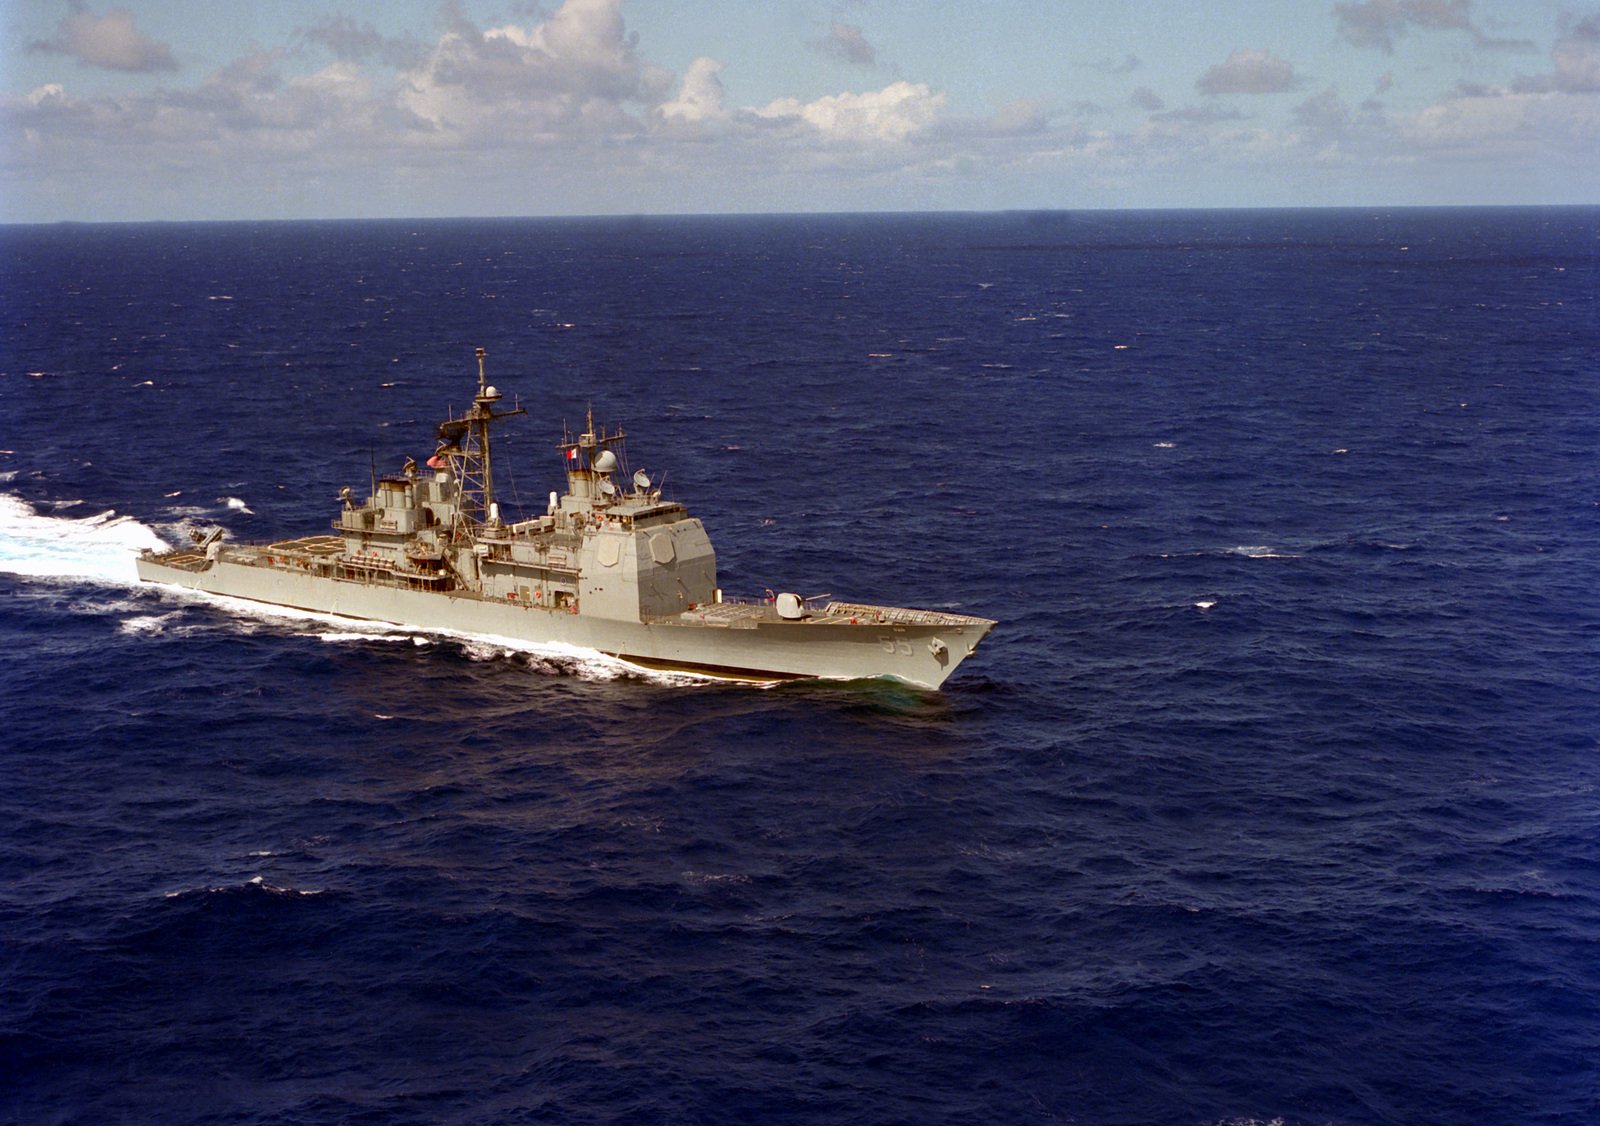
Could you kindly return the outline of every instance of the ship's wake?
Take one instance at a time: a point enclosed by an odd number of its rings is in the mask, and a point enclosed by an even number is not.
[[[131,517],[118,515],[112,509],[83,519],[39,514],[25,499],[0,494],[0,573],[36,578],[77,580],[119,586],[132,586],[138,582],[134,558],[143,547],[162,551],[168,546],[155,531]]]

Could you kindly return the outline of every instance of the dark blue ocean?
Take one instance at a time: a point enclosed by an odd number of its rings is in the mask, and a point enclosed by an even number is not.
[[[577,1123],[1586,1124],[1600,1121],[1600,209],[1203,212],[0,227],[0,1121],[22,1123]],[[131,551],[216,524],[243,541],[324,532],[341,488],[431,453],[434,424],[474,389],[479,344],[492,380],[530,410],[500,435],[501,493],[536,509],[561,478],[554,443],[587,409],[630,430],[630,455],[708,523],[730,595],[783,589],[984,614],[1001,625],[937,695],[877,682],[749,688],[639,675],[580,653],[511,652],[480,641],[248,611],[136,585]]]

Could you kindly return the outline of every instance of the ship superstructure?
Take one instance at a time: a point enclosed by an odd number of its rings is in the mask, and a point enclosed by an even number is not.
[[[715,552],[703,525],[678,502],[666,499],[643,470],[627,476],[623,463],[624,432],[595,426],[591,412],[582,431],[557,443],[566,467],[566,491],[551,492],[545,513],[506,523],[495,491],[492,426],[525,410],[502,409],[503,395],[485,379],[485,349],[478,348],[478,388],[470,409],[439,424],[435,451],[422,466],[409,459],[399,474],[377,478],[363,503],[346,487],[330,533],[252,546],[227,543],[215,531],[191,549],[142,553],[137,563],[140,579],[314,612],[536,644],[561,643],[599,651],[642,666],[747,680],[889,677],[936,689],[996,624],[990,619],[960,614],[773,594],[761,599],[727,600],[718,585]]]

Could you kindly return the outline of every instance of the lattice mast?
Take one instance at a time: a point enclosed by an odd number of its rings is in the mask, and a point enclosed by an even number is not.
[[[440,424],[438,434],[441,445],[434,455],[447,460],[460,486],[459,507],[464,529],[470,534],[478,527],[499,520],[495,503],[491,441],[491,424],[506,418],[527,413],[522,407],[497,412],[493,407],[503,396],[494,386],[487,384],[485,368],[486,349],[477,347],[479,389],[470,411],[459,417],[452,416]]]

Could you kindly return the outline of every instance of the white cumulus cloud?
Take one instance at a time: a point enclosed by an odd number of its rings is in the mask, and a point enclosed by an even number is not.
[[[1357,46],[1378,48],[1386,53],[1394,53],[1396,39],[1414,28],[1426,31],[1456,31],[1468,33],[1477,47],[1491,50],[1524,52],[1533,50],[1533,44],[1527,40],[1500,38],[1489,35],[1475,24],[1471,15],[1471,0],[1361,0],[1334,4],[1334,11],[1342,38]]]
[[[1295,88],[1301,83],[1289,62],[1265,50],[1251,50],[1242,49],[1233,51],[1225,62],[1213,66],[1195,83],[1202,94],[1261,94],[1285,92]]]
[[[1550,74],[1520,78],[1515,85],[1519,91],[1553,91],[1575,94],[1600,94],[1600,13],[1567,24],[1551,51],[1553,70]]]
[[[895,142],[903,141],[925,130],[934,123],[945,103],[945,95],[933,91],[927,84],[898,81],[877,91],[828,95],[809,102],[802,102],[794,98],[778,99],[752,112],[760,117],[773,120],[799,119],[830,138],[857,141]]]
[[[586,134],[636,131],[639,125],[629,108],[658,101],[670,84],[670,74],[644,62],[621,17],[621,0],[567,0],[547,21],[532,27],[513,25],[481,30],[459,15],[420,65],[404,75],[400,100],[403,107],[445,134]]]
[[[715,121],[725,119],[728,115],[725,105],[725,93],[719,75],[724,65],[711,57],[701,57],[694,60],[687,69],[674,97],[660,106],[659,111],[663,117],[688,122]]]
[[[71,13],[62,19],[53,38],[29,44],[34,50],[65,54],[86,65],[107,69],[132,72],[171,71],[178,68],[169,46],[151,39],[135,27],[133,14],[126,9],[114,8],[98,16],[79,0],[74,0]]]

